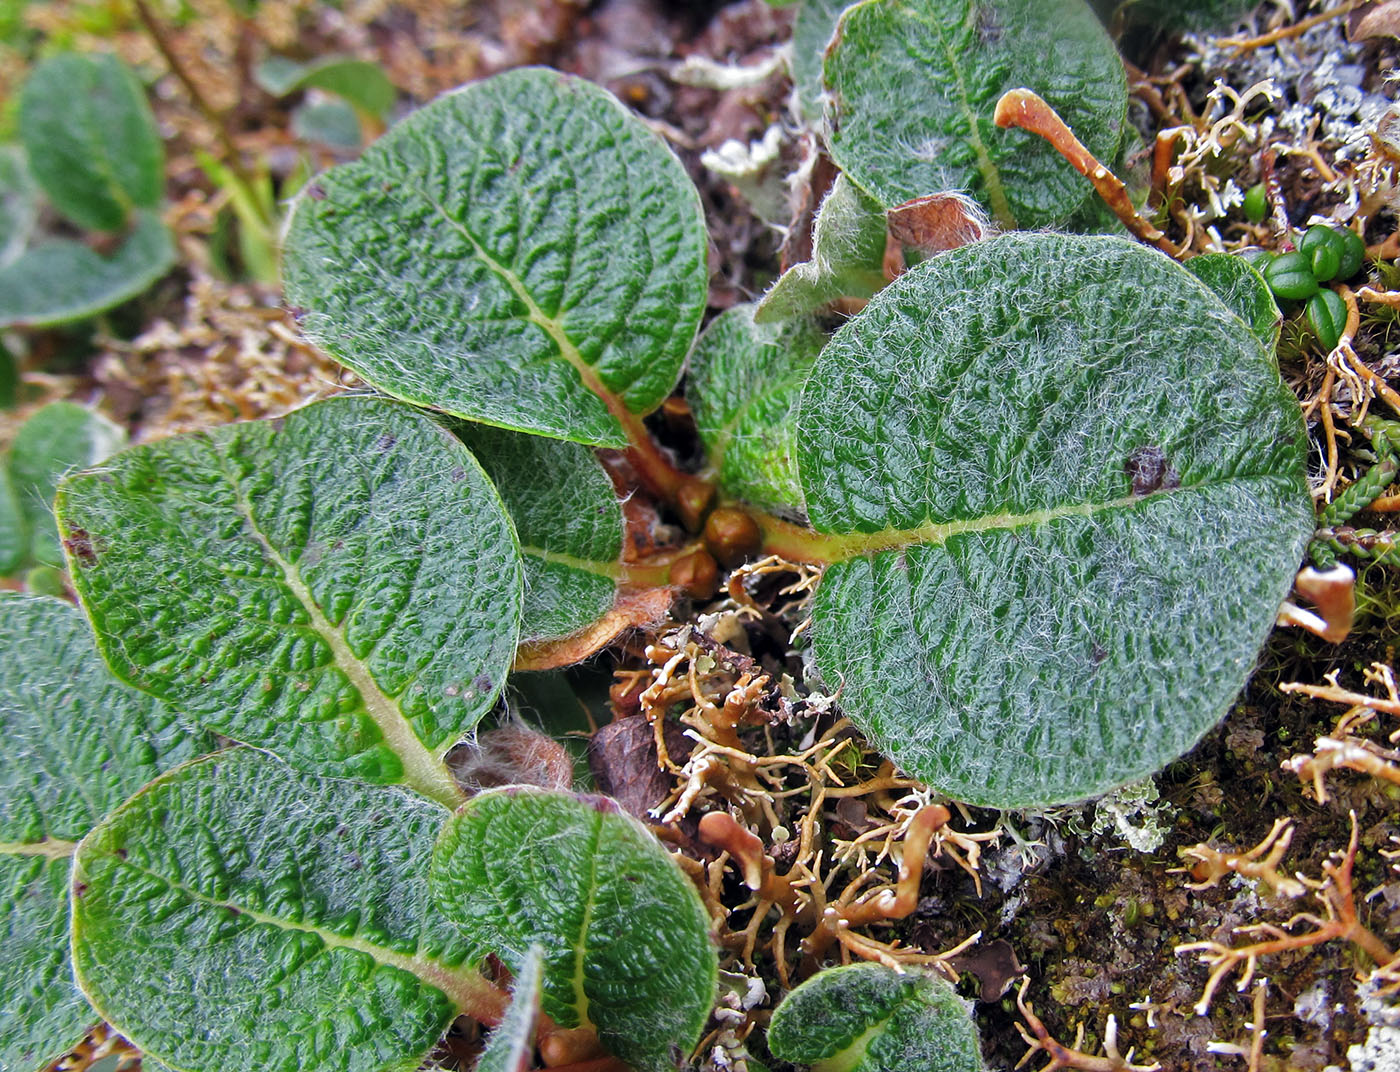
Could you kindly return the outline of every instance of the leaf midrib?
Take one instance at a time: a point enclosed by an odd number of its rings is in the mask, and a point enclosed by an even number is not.
[[[329,949],[343,949],[366,954],[381,965],[400,969],[443,992],[454,1004],[459,1013],[479,1008],[499,997],[489,983],[472,968],[455,968],[423,954],[406,955],[354,936],[342,936],[320,926],[288,920],[210,896],[132,861],[112,854],[105,857],[115,867],[129,869],[155,880],[196,903],[235,912],[257,923],[272,926],[285,931],[316,935]]]
[[[528,320],[541,328],[556,346],[561,357],[577,372],[583,385],[604,404],[608,412],[618,423],[626,436],[636,439],[638,432],[645,434],[638,417],[629,410],[621,396],[611,391],[603,382],[592,365],[588,363],[558,321],[544,312],[518,275],[491,255],[471,231],[448,212],[446,208],[420,189],[416,191],[447,225],[457,231],[470,245],[478,259],[503,282],[526,308]]]
[[[828,562],[834,563],[852,558],[921,545],[942,545],[955,536],[993,531],[1006,531],[1039,525],[1070,517],[1090,517],[1110,511],[1135,507],[1163,497],[1204,490],[1219,484],[1219,480],[1205,480],[1193,484],[1161,489],[1145,494],[1131,494],[1103,502],[1078,502],[1056,507],[1016,514],[1004,512],[944,523],[931,523],[911,529],[885,529],[870,533],[826,534],[816,539]],[[1226,483],[1239,483],[1266,478],[1272,474],[1263,474],[1257,477],[1232,477]]]
[[[1001,180],[1000,170],[991,158],[986,146],[981,137],[977,114],[970,102],[962,68],[957,61],[957,55],[938,21],[922,17],[920,13],[909,7],[912,17],[930,27],[938,41],[955,80],[959,108],[968,126],[968,136],[977,158],[977,166],[985,185],[985,192],[997,222],[1005,230],[1014,230],[1017,224]],[[971,21],[977,17],[977,4],[969,5],[967,21]]]
[[[584,988],[586,955],[588,951],[588,939],[597,898],[599,848],[603,827],[603,817],[601,813],[594,813],[594,827],[586,853],[590,863],[588,879],[585,889],[584,911],[579,930],[579,939],[575,948],[575,962],[571,982],[575,995],[575,1003],[581,1025],[588,1025],[592,1023],[588,1015],[589,999]]]
[[[341,631],[330,623],[312,596],[295,565],[281,555],[257,523],[252,507],[235,475],[229,471],[224,454],[216,442],[214,449],[221,473],[234,495],[237,507],[251,533],[268,557],[282,572],[284,582],[306,613],[312,628],[327,644],[334,664],[356,690],[368,714],[380,730],[387,744],[403,763],[404,783],[452,810],[465,801],[465,796],[440,759],[423,744],[393,699],[381,689],[366,667],[351,651]]]
[[[72,857],[77,847],[77,842],[47,837],[41,840],[30,842],[0,842],[0,856],[41,857],[49,859],[62,859]]]
[[[594,560],[534,546],[522,544],[520,549],[523,555],[535,558],[545,562],[559,565],[619,581],[625,572],[621,562],[617,560]]]
[[[812,1067],[815,1072],[851,1072],[860,1066],[871,1043],[886,1031],[890,1022],[896,1014],[904,999],[900,1000],[885,1016],[873,1022],[862,1032],[834,1053],[813,1063]]]

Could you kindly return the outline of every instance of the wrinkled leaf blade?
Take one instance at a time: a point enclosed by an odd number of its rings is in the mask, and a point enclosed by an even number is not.
[[[83,840],[75,861],[73,959],[78,983],[97,1010],[122,1034],[175,1069],[219,1072],[230,1067],[367,1072],[415,1068],[458,1012],[492,998],[458,935],[432,908],[426,873],[433,840],[447,814],[443,808],[401,790],[314,777],[253,750],[235,749],[183,766],[146,787]]]
[[[71,604],[52,599],[6,593],[0,596],[0,647],[7,655],[0,667],[0,727],[7,743],[0,753],[0,933],[6,936],[0,950],[0,1068],[6,1072],[35,1072],[75,1046],[98,1018],[74,986],[68,956],[69,877],[73,848],[100,818],[156,775],[213,747],[209,737],[184,730],[166,706],[119,684],[100,661],[85,621]]]
[[[594,1025],[605,1048],[642,1072],[670,1070],[694,1048],[714,1000],[718,965],[708,934],[708,918],[693,886],[649,832],[606,799],[517,787],[483,793],[469,800],[443,832],[433,856],[432,885],[444,915],[460,927],[478,957],[492,952],[518,974],[532,943],[544,948],[543,1010],[562,1026]]]
[[[1165,258],[1119,239],[1020,234],[941,255],[901,277],[827,344],[807,384],[800,419],[799,457],[811,522],[837,537],[814,605],[816,658],[829,683],[841,684],[846,711],[900,766],[961,800],[998,807],[1040,806],[1087,797],[1151,773],[1188,749],[1222,714],[1243,683],[1289,585],[1314,521],[1304,478],[1303,432],[1297,405],[1257,340],[1204,286]]]
[[[127,436],[121,428],[97,412],[72,402],[60,401],[46,405],[34,413],[19,429],[8,455],[8,475],[32,541],[27,554],[34,560],[47,565],[62,565],[63,558],[54,521],[53,504],[58,481],[66,472],[91,466],[103,460],[124,445]]]
[[[1114,46],[1084,0],[871,0],[847,11],[824,63],[824,80],[831,94],[829,147],[834,160],[857,183],[887,208],[924,195],[958,189],[974,196],[1003,228],[1043,226],[1065,220],[1091,193],[1088,184],[1046,141],[1023,131],[1001,131],[992,124],[996,101],[1011,88],[1028,87],[1047,100],[1098,158],[1111,161],[1121,141],[1126,112],[1126,79]]]
[[[349,395],[314,404],[278,420],[238,424],[134,448],[62,484],[56,505],[75,586],[94,622],[101,650],[121,678],[178,704],[191,718],[234,739],[274,751],[300,767],[379,782],[405,781],[445,803],[458,799],[439,757],[493,705],[514,653],[520,613],[521,570],[514,532],[496,494],[470,453],[426,415],[388,400]]]
[[[1186,261],[1183,266],[1208,287],[1232,310],[1239,316],[1270,353],[1275,352],[1281,334],[1282,315],[1272,294],[1260,273],[1241,257],[1222,253],[1196,256]]]
[[[174,266],[176,255],[171,232],[155,213],[142,211],[135,215],[135,226],[110,257],[101,256],[82,243],[68,239],[51,239],[33,247],[0,270],[0,326],[49,327],[97,315],[145,292]]]
[[[115,55],[62,53],[42,61],[29,75],[20,92],[19,125],[31,172],[57,210],[80,227],[113,232],[123,227],[136,209],[156,210],[164,193],[163,153],[154,118],[136,75]]]
[[[355,163],[333,169],[316,180],[295,206],[283,265],[289,302],[307,310],[302,328],[336,358],[388,393],[468,419],[593,445],[624,446],[627,440],[617,414],[637,415],[655,409],[675,385],[707,299],[706,236],[699,198],[676,157],[608,92],[581,80],[540,68],[505,73],[440,98],[396,125]]]
[[[899,972],[880,964],[866,963],[822,971],[793,990],[773,1013],[766,1041],[775,1056],[785,1061],[845,1072],[879,1072],[896,1068],[926,1072],[983,1072],[979,1039],[969,1006],[944,979],[921,971]]]
[[[730,496],[771,511],[801,516],[803,509],[802,491],[796,465],[795,422],[803,384],[826,338],[813,322],[804,318],[771,325],[754,324],[755,306],[746,304],[730,308],[707,327],[690,358],[686,392],[710,468],[716,469],[721,489]]]
[[[851,0],[803,0],[793,23],[792,42],[792,73],[802,115],[812,122],[822,119],[823,65],[825,51],[832,39],[842,12],[851,5]]]
[[[524,562],[525,596],[521,642],[557,639],[575,633],[601,618],[613,607],[617,594],[623,535],[622,513],[612,482],[594,454],[582,445],[521,434],[477,424],[459,424],[453,429],[472,451],[498,490],[515,524]]]

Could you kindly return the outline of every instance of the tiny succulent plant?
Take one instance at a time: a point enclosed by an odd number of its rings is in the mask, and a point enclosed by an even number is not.
[[[466,796],[444,757],[493,707],[516,668],[583,657],[613,634],[598,630],[644,592],[691,587],[701,562],[765,550],[820,569],[809,636],[816,669],[859,729],[901,768],[951,798],[1006,809],[1079,801],[1152,773],[1188,750],[1223,714],[1245,681],[1313,532],[1301,414],[1273,362],[1282,279],[1339,278],[1354,250],[1324,234],[1259,273],[1235,257],[1191,268],[1122,237],[1011,231],[1067,221],[1091,193],[1081,176],[1031,135],[995,126],[992,106],[1007,88],[1038,85],[1111,160],[1125,141],[1123,66],[1086,3],[871,0],[845,12],[813,0],[800,16],[826,28],[820,75],[799,64],[800,89],[825,101],[827,146],[843,171],[819,215],[813,253],[757,305],[732,308],[699,333],[707,295],[705,214],[684,168],[659,137],[601,87],[545,68],[510,71],[436,99],[306,187],[288,221],[285,290],[306,334],[376,391],[328,399],[286,415],[64,460],[54,508],[79,612],[36,596],[0,600],[13,658],[1,683],[7,731],[24,739],[0,758],[0,863],[7,869],[8,985],[46,998],[0,1051],[4,1072],[34,1072],[100,1017],[173,1070],[413,1069],[462,1012],[496,1028],[478,1067],[515,1069],[536,1044],[551,1064],[609,1053],[646,1072],[677,1067],[700,1041],[718,985],[707,911],[690,878],[643,826],[603,797],[515,785]],[[825,1069],[979,1069],[976,1035],[963,1003],[942,979],[865,965],[816,975],[776,1009],[769,1042],[776,1057]],[[935,254],[910,247],[907,272],[885,278],[886,211],[958,187],[1006,232]],[[641,557],[625,538],[617,472],[622,470],[711,546]],[[644,419],[675,391],[689,359],[686,393],[708,461],[686,473],[652,439]],[[29,764],[64,748],[27,725],[77,724],[101,711],[111,724],[73,754],[70,783],[101,788],[69,802]],[[118,187],[97,226],[116,228],[158,203],[159,189]],[[822,308],[836,297],[869,301],[832,334]],[[889,104],[895,83],[919,86],[919,101]],[[610,476],[593,447],[621,452]],[[80,995],[66,984],[68,940]]]

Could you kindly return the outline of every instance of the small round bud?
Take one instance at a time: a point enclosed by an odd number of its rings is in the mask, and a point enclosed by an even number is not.
[[[756,522],[745,511],[732,507],[722,507],[713,511],[706,522],[704,530],[704,540],[707,547],[721,564],[733,568],[758,551],[762,543],[762,534]]]
[[[708,599],[714,596],[718,588],[719,572],[715,559],[706,550],[698,549],[673,563],[670,570],[670,582],[695,599]]]

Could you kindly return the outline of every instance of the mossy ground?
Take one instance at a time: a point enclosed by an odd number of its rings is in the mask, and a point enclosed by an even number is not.
[[[1027,995],[1053,1035],[1068,1044],[1082,1023],[1085,1051],[1096,1051],[1111,1012],[1137,1061],[1175,1069],[1247,1068],[1253,999],[1226,979],[1205,1017],[1194,1012],[1208,971],[1178,945],[1232,939],[1233,927],[1282,922],[1317,903],[1266,895],[1254,881],[1229,878],[1211,890],[1189,890],[1179,850],[1201,843],[1236,852],[1255,846],[1281,817],[1297,824],[1280,871],[1320,878],[1324,861],[1347,846],[1352,810],[1360,833],[1354,882],[1361,921],[1388,946],[1400,945],[1400,880],[1386,855],[1400,834],[1400,789],[1349,770],[1328,776],[1326,803],[1282,764],[1331,732],[1345,707],[1280,691],[1282,683],[1320,684],[1335,670],[1341,685],[1363,691],[1362,672],[1373,663],[1394,666],[1400,616],[1400,566],[1360,562],[1359,619],[1346,643],[1332,646],[1295,630],[1277,630],[1232,714],[1191,752],[1151,781],[1157,800],[1117,798],[1125,829],[1106,804],[1061,810],[1049,816],[954,815],[954,829],[1003,834],[982,846],[981,887],[945,853],[930,860],[914,914],[890,927],[865,928],[870,936],[929,954],[955,946],[977,930],[994,953],[984,965],[959,962],[967,995],[977,995],[974,966],[985,975],[1007,974],[1007,946],[1031,979]],[[419,103],[466,80],[525,63],[548,63],[602,82],[651,120],[686,162],[704,197],[712,238],[711,312],[756,296],[777,275],[781,236],[749,211],[734,187],[701,166],[701,154],[732,139],[748,144],[785,119],[788,84],[781,70],[726,90],[677,83],[669,74],[688,55],[748,66],[766,61],[790,34],[790,14],[757,0],[669,5],[641,0],[355,0],[339,5],[269,0],[247,9],[226,0],[188,0],[170,20],[170,41],[247,157],[284,182],[307,151],[317,167],[347,155],[299,145],[289,133],[289,105],[255,88],[251,67],[267,49],[302,58],[344,52],[378,61],[408,98]],[[1192,250],[1278,242],[1275,232],[1245,222],[1235,196],[1258,180],[1267,149],[1294,226],[1352,202],[1381,261],[1369,282],[1394,290],[1394,151],[1383,137],[1398,43],[1386,37],[1348,44],[1336,19],[1295,38],[1241,52],[1205,39],[1183,44],[1136,30],[1124,42],[1137,71],[1132,116],[1148,145],[1157,131],[1182,124],[1198,132],[1197,154],[1162,222]],[[226,199],[197,166],[194,150],[219,151],[213,129],[170,77],[158,78],[153,99],[168,140],[171,220],[181,238],[182,267],[147,295],[92,327],[10,339],[24,366],[23,405],[3,419],[11,429],[39,402],[56,397],[95,400],[140,438],[269,414],[354,384],[351,376],[303,344],[275,289],[245,281]],[[1335,941],[1260,960],[1256,976],[1269,979],[1261,1068],[1340,1069],[1377,1024],[1400,1021],[1384,996],[1363,1003],[1359,982],[1373,968],[1351,943]],[[836,721],[805,693],[801,660],[782,640],[802,618],[801,593],[779,594],[780,573],[750,585],[759,613],[736,618],[733,603],[697,606],[666,629],[616,648],[610,664],[641,687],[656,681],[645,647],[686,624],[723,622],[723,644],[794,680],[789,696],[772,687],[753,704],[776,719],[739,737],[753,755],[794,753]],[[164,65],[124,5],[91,2],[29,4],[14,18],[0,12],[0,99],[8,99],[33,56],[62,46],[115,48],[154,78]],[[1285,325],[1280,368],[1310,412],[1316,480],[1344,486],[1367,468],[1366,442],[1348,423],[1365,400],[1296,321]],[[815,836],[850,842],[892,816],[906,824],[919,788],[901,786],[822,807]],[[1373,369],[1400,386],[1395,309],[1364,303],[1354,352]],[[1024,1053],[1012,991],[977,1006],[989,1066],[1008,1068]],[[1216,79],[1241,94],[1272,77],[1284,97],[1250,102],[1213,155],[1205,147]],[[805,796],[774,797],[773,814],[754,821],[773,840],[780,871],[794,864]],[[714,877],[718,914],[745,902],[748,892],[681,820],[677,840]],[[726,964],[779,993],[769,942],[776,913],[756,932],[758,951],[747,970],[740,942],[726,951]],[[849,784],[881,774],[857,742],[830,756]],[[695,449],[682,411],[669,409],[652,423],[683,452]],[[1254,29],[1285,28],[1302,18],[1266,3]],[[439,1056],[445,1067],[468,1067],[470,1046],[450,1042]],[[1358,733],[1384,747],[1393,726],[1385,715]],[[739,1025],[762,1020],[766,1006],[737,999]],[[1331,407],[1337,457],[1330,467],[1323,407]],[[1352,521],[1384,531],[1394,515],[1371,513]],[[715,1054],[712,1038],[708,1065],[742,1058],[742,1045]],[[797,163],[799,140],[788,139],[778,173]],[[621,712],[638,710],[638,689],[620,689]],[[894,880],[893,864],[871,862],[877,880]],[[835,891],[857,872],[830,866]],[[750,921],[743,911],[727,920],[732,934]],[[87,1067],[91,1053],[63,1067]]]

